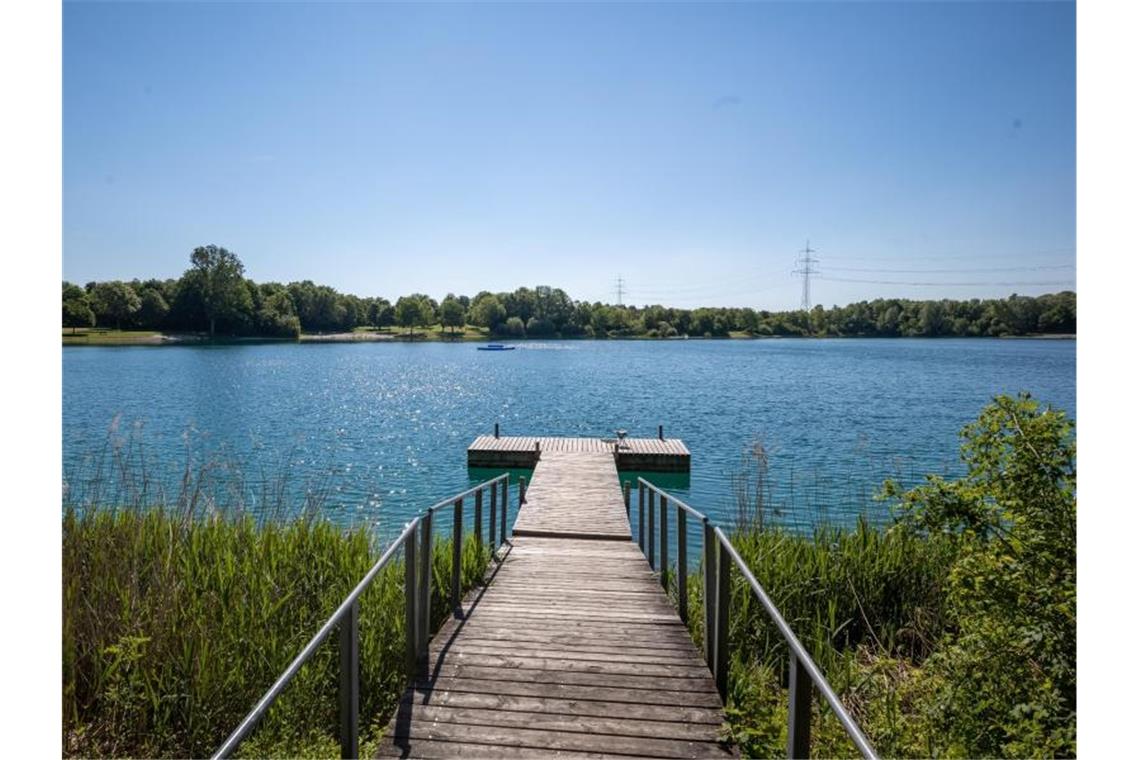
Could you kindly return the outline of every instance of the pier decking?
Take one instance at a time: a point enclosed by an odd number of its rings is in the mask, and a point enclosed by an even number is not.
[[[497,436],[485,435],[477,437],[467,450],[468,467],[482,467],[533,468],[546,452],[583,453],[605,453],[612,457],[618,469],[657,472],[690,472],[691,453],[680,438],[626,438],[622,440],[578,437]]]
[[[513,531],[484,586],[473,591],[430,643],[427,670],[405,694],[378,754],[384,757],[523,757],[550,756],[732,757],[735,750],[718,739],[724,710],[709,669],[639,548],[632,542],[612,448],[598,439],[530,439],[514,439],[521,450],[538,440],[542,452]]]

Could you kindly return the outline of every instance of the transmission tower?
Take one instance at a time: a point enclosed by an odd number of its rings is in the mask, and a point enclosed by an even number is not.
[[[810,248],[810,241],[808,241],[796,261],[797,267],[792,274],[801,274],[803,278],[801,308],[806,311],[811,310],[810,285],[810,279],[812,275],[816,275],[821,272],[814,266],[819,264],[819,259],[812,256],[816,251]]]
[[[622,277],[618,276],[616,285],[617,301],[617,305],[623,305],[624,283]]]

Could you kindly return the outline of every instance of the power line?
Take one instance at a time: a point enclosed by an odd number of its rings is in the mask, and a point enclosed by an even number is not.
[[[803,278],[801,308],[806,311],[811,309],[810,288],[810,276],[819,274],[819,270],[814,265],[819,263],[819,259],[812,257],[812,254],[817,252],[810,248],[810,241],[808,241],[802,251],[800,251],[801,255],[797,260],[797,269],[793,270],[793,274],[802,274]]]
[[[928,281],[924,282],[908,281],[895,281],[849,278],[838,278],[822,276],[818,279],[835,282],[888,285],[919,286],[980,287],[1058,286],[1071,284],[1074,279],[1050,281],[1017,281],[995,282],[980,281],[966,282],[940,282]]]
[[[843,267],[829,267],[827,271],[837,271],[894,274],[973,274],[1001,272],[1051,270],[1070,269],[1075,268],[1075,264],[1065,264],[1063,265],[1036,265],[1005,267],[959,269],[899,269],[877,268]]]

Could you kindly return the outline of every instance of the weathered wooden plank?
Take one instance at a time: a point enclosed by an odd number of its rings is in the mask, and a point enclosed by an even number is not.
[[[521,681],[476,678],[468,675],[463,676],[441,675],[429,681],[417,682],[416,687],[444,691],[462,691],[489,694],[581,700],[594,700],[640,704],[722,708],[722,703],[716,690],[695,692],[678,690],[634,689],[624,687]]]
[[[645,721],[651,723],[698,724],[721,727],[725,717],[719,708],[656,704],[644,704],[587,699],[578,700],[546,697],[518,696],[468,691],[435,689],[410,691],[402,700],[408,703],[507,711],[540,712],[569,716],[575,715],[609,717],[619,716],[630,720]]]

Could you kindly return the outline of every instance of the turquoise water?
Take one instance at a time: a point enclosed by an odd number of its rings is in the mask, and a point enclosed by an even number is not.
[[[799,526],[849,522],[861,513],[879,521],[887,517],[885,506],[871,498],[886,476],[914,483],[925,473],[959,473],[957,432],[997,393],[1028,390],[1036,397],[1075,414],[1075,341],[848,339],[844,340],[524,342],[513,352],[479,352],[471,344],[275,344],[161,347],[63,347],[63,445],[66,498],[79,504],[171,500],[188,465],[195,482],[205,483],[201,498],[263,511],[283,502],[292,511],[306,503],[337,522],[373,524],[382,535],[395,530],[414,512],[488,475],[466,470],[465,447],[499,421],[503,434],[610,436],[620,427],[633,436],[654,436],[659,423],[692,449],[692,477],[667,479],[673,493],[722,520],[735,517],[739,475],[757,469],[748,452],[761,441],[770,464],[765,490],[776,521]]]

